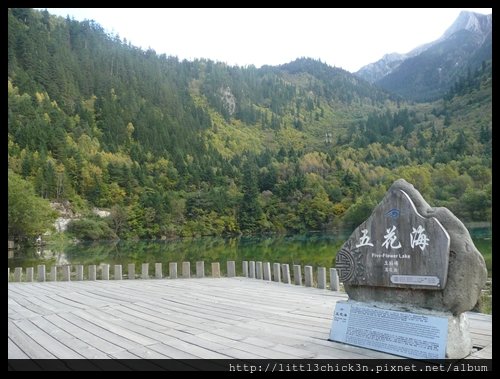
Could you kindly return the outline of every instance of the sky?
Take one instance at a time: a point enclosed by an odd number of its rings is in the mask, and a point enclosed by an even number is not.
[[[190,9],[176,8],[172,9],[60,8],[46,8],[50,13],[82,21],[86,19],[97,21],[107,32],[129,41],[133,45],[145,49],[152,48],[159,54],[171,55],[183,59],[205,58],[233,65],[246,66],[279,65],[301,57],[310,57],[354,73],[363,66],[378,60],[386,53],[405,53],[420,45],[438,39],[458,16],[462,9],[484,14],[492,13],[492,8],[364,9],[295,9]]]

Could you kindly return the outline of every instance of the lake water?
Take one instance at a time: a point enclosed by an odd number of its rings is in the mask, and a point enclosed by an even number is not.
[[[210,262],[220,262],[222,273],[226,273],[226,261],[231,260],[236,261],[237,275],[241,275],[241,262],[245,260],[294,264],[330,267],[335,267],[334,261],[336,253],[350,234],[350,230],[333,234],[321,233],[313,233],[305,235],[238,237],[232,238],[208,237],[162,241],[125,241],[82,243],[56,248],[52,247],[41,249],[32,247],[9,252],[9,267],[35,267],[40,264],[45,264],[48,270],[52,265],[80,264],[84,265],[106,263],[111,265],[122,264],[126,273],[126,264],[136,263],[136,272],[140,272],[140,263],[150,263],[150,273],[154,268],[154,263],[161,262],[163,266],[163,273],[167,272],[168,262],[177,262],[190,261],[194,272],[195,261],[205,261],[206,274],[210,276]],[[491,228],[487,227],[469,228],[476,246],[485,258],[491,277]]]

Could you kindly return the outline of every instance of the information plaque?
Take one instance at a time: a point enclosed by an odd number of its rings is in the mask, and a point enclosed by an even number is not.
[[[409,358],[424,359],[444,359],[445,357],[448,329],[448,321],[447,317],[441,317],[389,310],[361,305],[354,303],[340,301],[336,304],[330,336],[330,340],[367,348]]]

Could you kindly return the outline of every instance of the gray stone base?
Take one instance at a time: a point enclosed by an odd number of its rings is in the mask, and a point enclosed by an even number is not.
[[[448,314],[448,336],[446,352],[446,358],[453,359],[460,359],[469,355],[472,351],[472,342],[469,330],[469,321],[466,314],[462,312],[462,314],[455,316]]]
[[[352,300],[347,301],[351,303],[356,303],[360,305],[371,306],[383,309],[404,312],[409,312],[413,313],[439,317],[448,317],[448,331],[446,351],[446,359],[461,359],[472,353],[472,341],[469,330],[469,321],[467,316],[464,312],[455,317],[451,312],[438,311],[415,307],[404,304],[396,304],[380,302],[359,302]]]

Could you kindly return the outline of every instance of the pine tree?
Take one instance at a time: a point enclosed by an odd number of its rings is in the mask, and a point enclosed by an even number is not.
[[[238,221],[241,231],[253,233],[259,230],[259,223],[263,215],[262,209],[258,201],[258,190],[256,170],[256,164],[247,159],[243,168],[243,183],[242,183],[244,195],[239,206]]]

